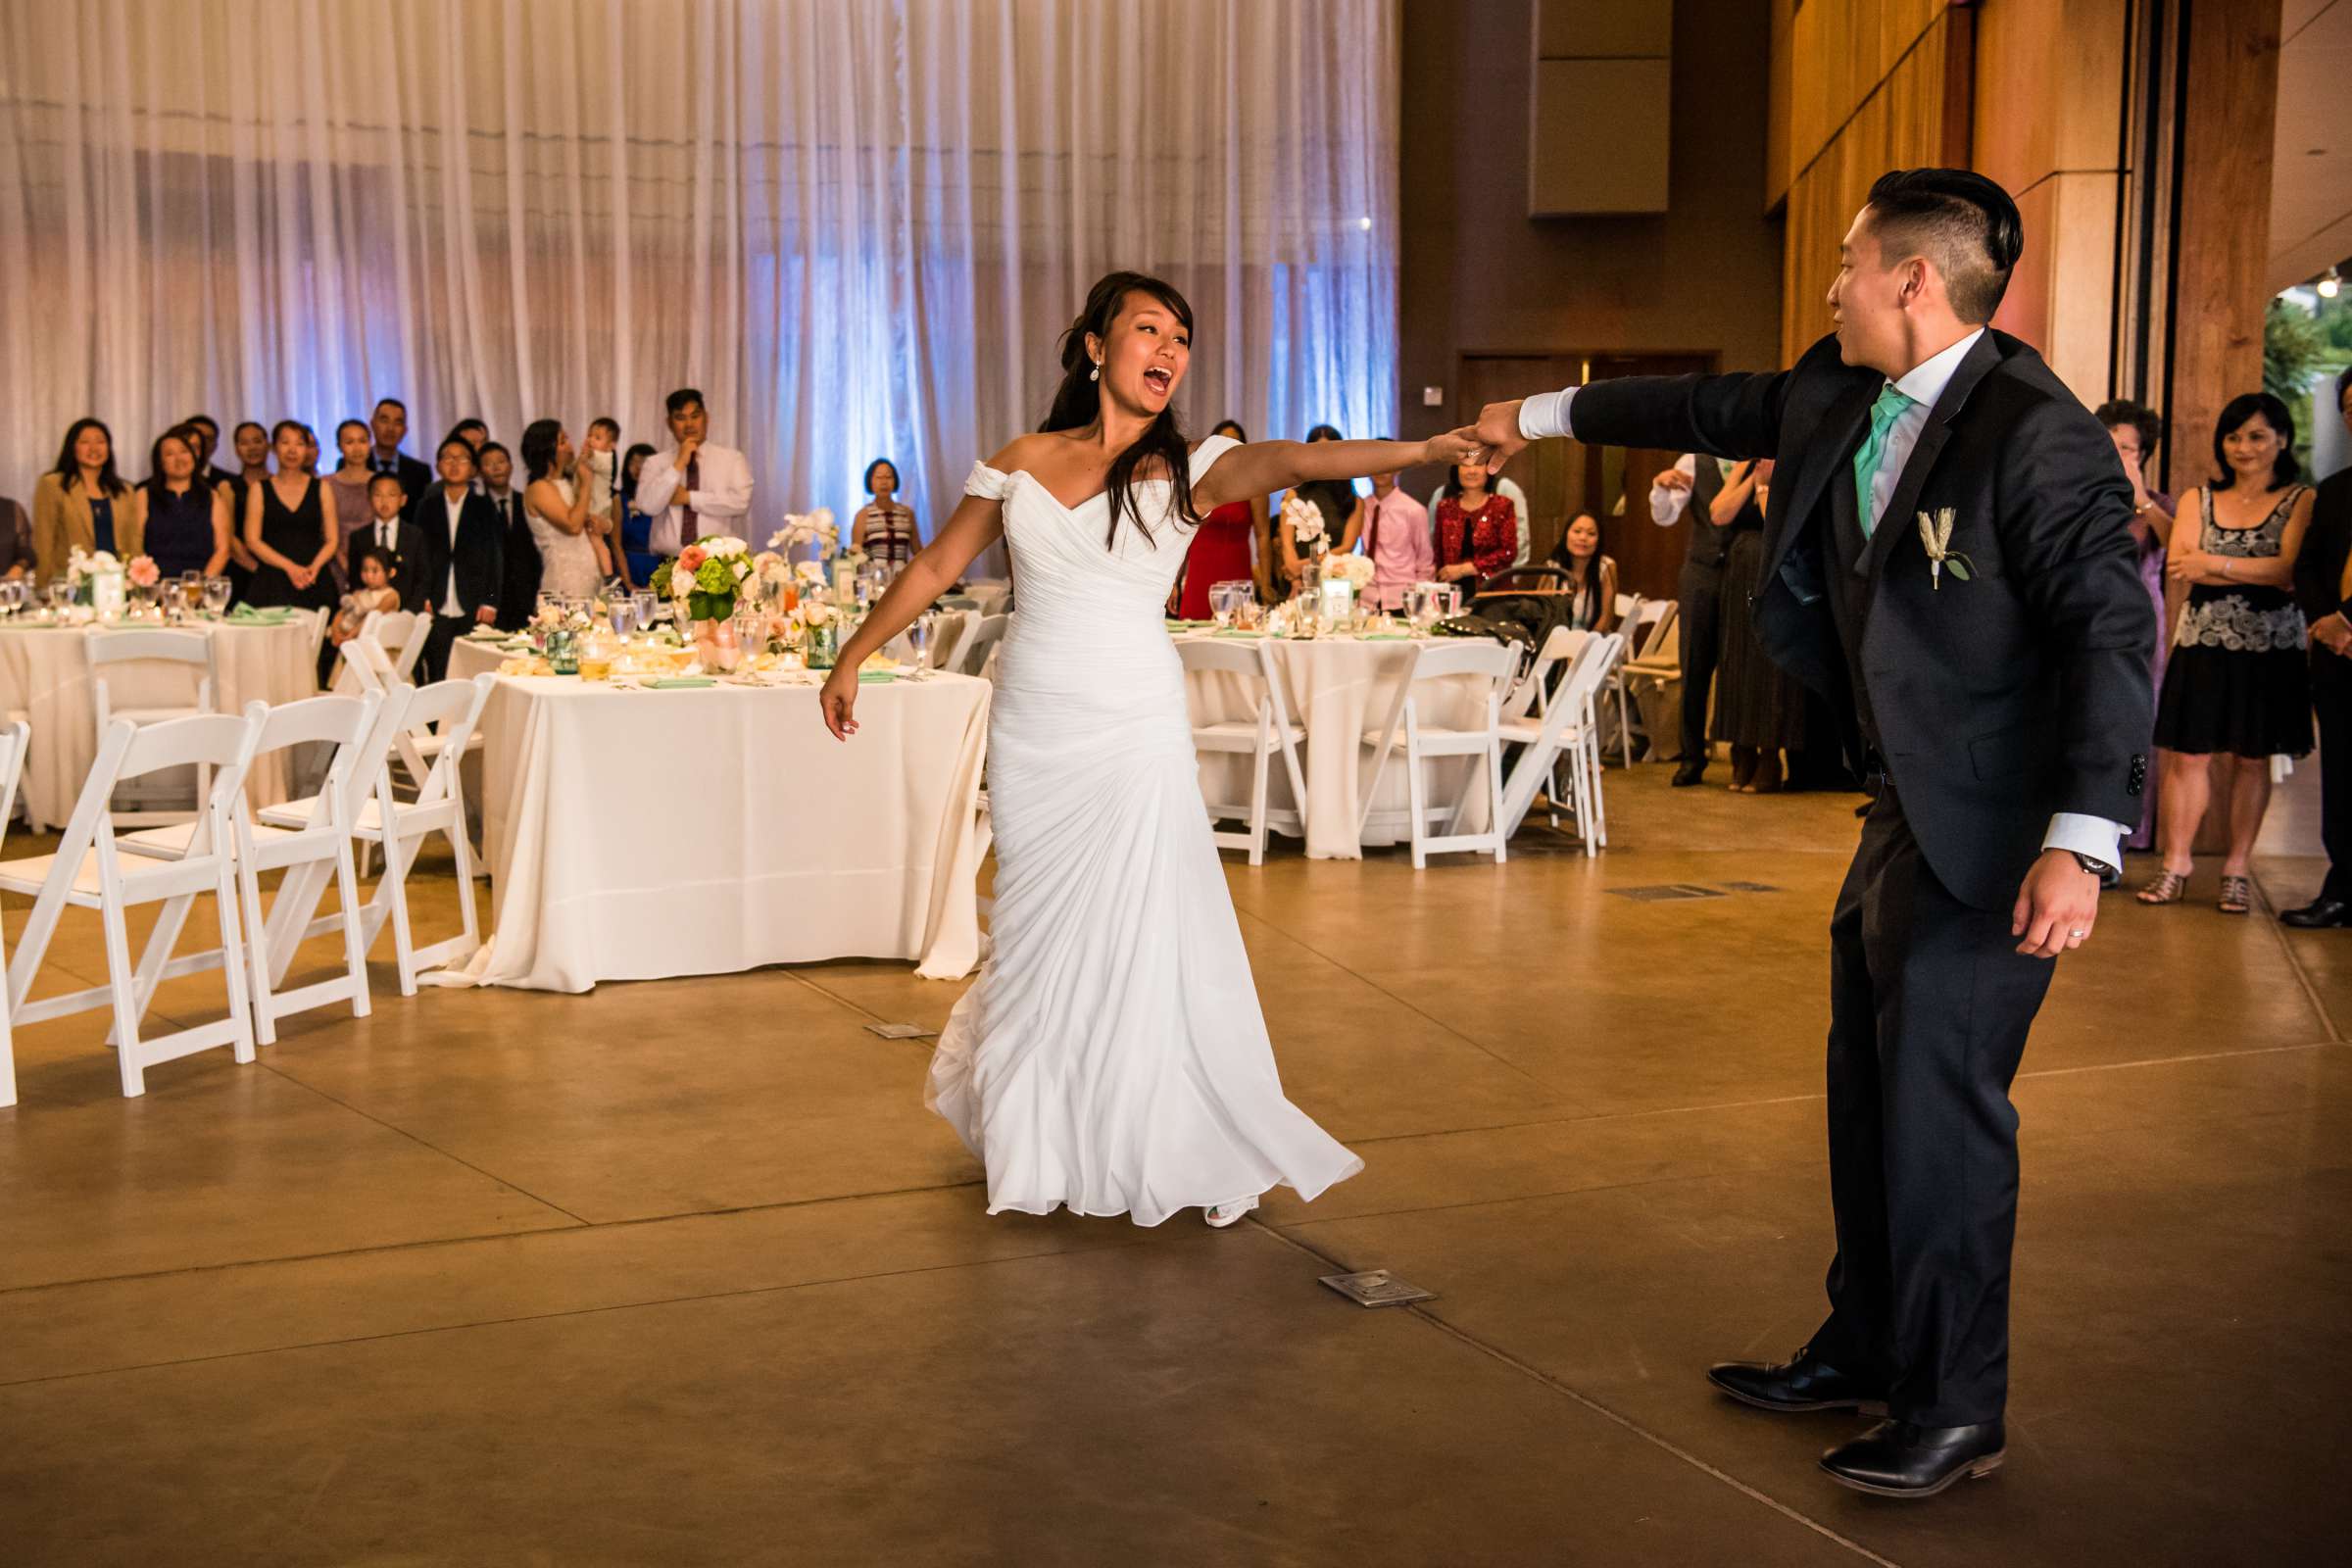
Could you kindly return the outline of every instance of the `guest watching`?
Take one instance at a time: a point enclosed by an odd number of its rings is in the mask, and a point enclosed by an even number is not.
[[[1769,794],[1780,789],[1785,778],[1783,754],[1806,747],[1808,710],[1803,687],[1767,656],[1755,632],[1751,591],[1761,579],[1765,546],[1765,511],[1774,467],[1771,460],[1734,464],[1709,504],[1709,524],[1728,534],[1721,611],[1713,739],[1731,746],[1733,793]]]
[[[701,391],[682,387],[666,399],[666,420],[675,445],[672,451],[654,454],[643,466],[636,495],[637,508],[655,519],[650,545],[656,556],[675,558],[686,544],[713,533],[731,532],[750,509],[754,482],[742,452],[708,442],[709,414]]]
[[[2309,526],[2295,562],[2294,588],[2300,609],[2310,623],[2311,681],[2321,753],[2322,841],[2329,863],[2326,879],[2313,902],[2280,913],[2281,923],[2302,928],[2352,927],[2352,466],[2328,476],[2315,488]],[[2348,433],[2352,433],[2352,368],[2338,375],[2334,388],[2337,412]]]
[[[243,528],[247,548],[259,563],[245,591],[246,602],[257,607],[332,608],[338,599],[328,570],[343,534],[327,483],[304,471],[308,454],[316,449],[315,439],[301,422],[285,418],[271,428],[271,444],[279,465],[275,474],[250,491]]]
[[[2163,772],[2159,834],[2164,869],[2136,895],[2143,905],[2180,902],[2193,864],[2193,844],[2210,798],[2209,757],[2227,756],[2229,837],[2217,906],[2226,914],[2245,914],[2251,908],[2250,857],[2271,794],[2270,757],[2307,755],[2313,744],[2311,690],[2304,618],[2290,591],[2296,560],[2313,512],[2309,488],[2296,484],[2293,418],[2283,403],[2267,393],[2248,393],[2231,400],[2222,412],[2214,437],[2215,478],[2184,495],[2168,553],[2167,575],[2189,589],[2158,701],[2154,734]]]
[[[1466,598],[1477,593],[1480,580],[1510,568],[1517,558],[1517,514],[1510,502],[1488,488],[1490,475],[1483,463],[1457,466],[1439,493],[1435,521],[1436,580],[1458,584]]]
[[[1548,560],[1568,574],[1560,590],[1571,597],[1570,627],[1604,635],[1614,630],[1617,623],[1618,569],[1615,561],[1601,553],[1601,529],[1591,514],[1580,514],[1571,520]]]
[[[1531,540],[1530,514],[1525,493],[1517,483],[1507,476],[1491,476],[1490,489],[1508,502],[1512,510],[1516,543],[1512,565],[1524,565],[1529,558]],[[1441,503],[1447,493],[1447,488],[1443,485],[1430,496],[1426,508],[1434,520]]]
[[[241,601],[259,564],[245,543],[242,523],[255,486],[268,483],[270,477],[270,460],[271,447],[269,429],[257,422],[243,420],[232,431],[232,444],[240,465],[240,472],[225,486],[231,513],[231,559],[229,570],[235,597]]]
[[[423,566],[426,555],[422,529],[406,515],[407,499],[395,474],[371,474],[368,483],[368,518],[356,533],[347,535],[353,555],[371,550],[387,558],[392,566],[391,581],[400,593],[400,608],[414,612],[424,609]]]
[[[868,465],[862,481],[870,502],[859,509],[853,520],[853,542],[873,560],[897,569],[910,562],[920,546],[912,510],[895,499],[901,481],[895,465],[889,459],[877,459]]]
[[[2140,578],[2154,608],[2157,629],[2150,661],[2151,691],[2161,692],[2167,660],[2171,619],[2167,612],[2166,548],[2177,508],[2171,496],[2146,488],[2145,471],[2163,432],[2163,419],[2153,409],[2130,400],[2114,400],[2102,405],[2094,415],[2108,430],[2133,493],[2134,515],[2131,525]],[[2143,793],[2141,822],[2121,841],[2126,850],[2143,851],[2155,848],[2161,777]]]
[[[502,444],[488,441],[477,454],[480,481],[477,488],[498,512],[502,543],[502,572],[497,620],[499,627],[515,632],[526,628],[534,612],[541,582],[542,564],[519,491],[514,488],[514,458]]]
[[[36,484],[33,513],[34,545],[38,576],[46,582],[65,575],[73,550],[113,552],[125,559],[138,554],[140,541],[129,506],[129,489],[117,473],[110,430],[101,420],[86,416],[74,422],[67,432],[55,467]]]
[[[148,478],[131,500],[143,552],[153,560],[163,579],[171,581],[190,571],[211,577],[222,573],[228,561],[231,518],[227,497],[209,486],[201,469],[202,437],[194,428],[183,426],[166,432],[153,443]]]
[[[1720,626],[1730,532],[1713,524],[1712,504],[1732,464],[1712,457],[1685,454],[1653,477],[1649,501],[1652,521],[1660,527],[1671,527],[1688,514],[1692,519],[1678,581],[1677,620],[1682,690],[1677,766],[1670,783],[1675,787],[1691,787],[1701,782],[1710,755],[1708,720],[1720,650]]]
[[[340,609],[329,629],[329,642],[336,651],[359,634],[370,612],[392,613],[406,608],[397,583],[398,568],[392,556],[368,544],[358,551],[353,569],[358,584],[342,596]],[[397,494],[397,478],[383,475],[387,488]]]
[[[601,580],[619,576],[618,501],[619,424],[608,416],[591,420],[574,466],[573,477],[588,498],[589,534],[595,549]]]
[[[444,442],[435,455],[440,483],[412,506],[412,516],[423,534],[425,559],[421,577],[434,618],[419,660],[426,682],[446,678],[450,645],[472,626],[496,621],[502,581],[503,541],[499,514],[487,497],[472,490],[477,468],[472,449],[462,438]]]
[[[200,470],[209,488],[218,489],[220,485],[237,481],[237,473],[213,464],[212,460],[220,446],[220,427],[208,415],[199,414],[183,419],[181,427],[192,430],[200,441],[199,456]]]
[[[1206,514],[1193,536],[1179,593],[1177,612],[1183,618],[1199,620],[1210,617],[1209,589],[1220,581],[1251,580],[1260,603],[1273,600],[1267,564],[1272,546],[1267,537],[1268,505],[1265,496],[1226,502]],[[1226,418],[1212,429],[1211,435],[1226,435],[1246,444],[1247,436],[1239,422]]]
[[[0,497],[0,579],[22,579],[33,570],[36,559],[29,514],[22,503],[12,498]]]
[[[1404,608],[1408,591],[1416,583],[1432,580],[1437,566],[1427,509],[1397,488],[1395,472],[1372,474],[1373,495],[1363,502],[1365,551],[1372,561],[1375,571],[1369,593],[1375,609],[1394,612]]]
[[[380,398],[371,413],[370,424],[373,440],[369,465],[374,471],[392,473],[400,479],[413,507],[432,482],[433,469],[401,450],[408,428],[408,412],[405,404],[396,398]]]
[[[1286,594],[1297,594],[1305,584],[1307,564],[1328,555],[1352,554],[1360,534],[1362,518],[1361,501],[1348,480],[1326,480],[1300,484],[1292,495],[1316,509],[1320,516],[1320,537],[1302,537],[1298,525],[1280,527],[1280,561]],[[1317,424],[1305,434],[1307,443],[1340,440],[1340,431],[1328,424]]]
[[[635,499],[644,464],[656,451],[649,443],[637,443],[628,448],[621,461],[619,484],[624,505],[619,535],[618,564],[624,585],[633,590],[650,584],[651,577],[662,559],[649,546],[654,520],[637,507]]]
[[[565,431],[559,420],[539,419],[528,425],[521,440],[521,455],[528,481],[524,493],[524,511],[541,563],[541,593],[584,599],[595,596],[604,579],[591,534],[587,487],[579,479],[580,466]]]
[[[477,465],[480,448],[490,439],[487,424],[479,417],[467,417],[460,420],[453,426],[445,439],[454,438],[463,440],[476,453]]]
[[[354,418],[342,420],[335,431],[340,463],[327,478],[342,535],[332,569],[338,584],[346,586],[351,582],[350,567],[353,536],[366,530],[372,515],[369,487],[375,473],[369,464],[371,432],[368,423]]]

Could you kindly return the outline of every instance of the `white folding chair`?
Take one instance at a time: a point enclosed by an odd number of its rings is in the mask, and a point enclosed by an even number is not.
[[[1504,742],[1524,748],[1512,764],[1504,788],[1503,821],[1506,838],[1519,829],[1539,790],[1548,786],[1555,827],[1561,799],[1558,770],[1564,762],[1568,773],[1568,804],[1589,858],[1606,844],[1595,709],[1604,674],[1616,658],[1622,639],[1614,635],[1591,638],[1576,652],[1539,716],[1506,721],[1500,726]]]
[[[1516,667],[1520,645],[1465,638],[1420,648],[1391,719],[1382,731],[1367,731],[1361,739],[1377,753],[1372,788],[1377,789],[1389,752],[1401,746],[1406,765],[1413,866],[1422,869],[1430,853],[1467,852],[1492,854],[1497,865],[1507,858],[1501,807],[1500,704],[1502,693]],[[1481,683],[1473,698],[1480,721],[1468,728],[1423,723],[1420,707],[1431,682],[1469,676]],[[1445,758],[1477,758],[1484,761],[1451,808],[1446,834],[1430,834],[1430,819],[1448,808],[1428,804],[1427,760]],[[1480,833],[1457,832],[1472,790],[1483,781],[1488,807],[1488,827]],[[1372,796],[1367,792],[1365,810],[1368,817]]]
[[[4,841],[8,825],[12,821],[15,801],[29,741],[29,724],[19,718],[0,731],[0,841]],[[0,1107],[16,1103],[17,1096],[13,1056],[13,1040],[6,987],[0,984]],[[5,963],[5,945],[0,943],[0,965]]]
[[[1004,613],[984,614],[975,627],[965,633],[958,647],[956,667],[963,673],[978,676],[986,674],[989,658],[1007,628],[1009,616]]]
[[[369,995],[352,848],[352,827],[381,766],[391,731],[379,720],[388,701],[404,707],[410,689],[403,685],[392,699],[374,691],[358,697],[328,695],[290,703],[267,711],[254,755],[258,757],[307,744],[332,745],[333,756],[305,826],[290,829],[253,821],[249,810],[239,810],[235,848],[246,948],[236,958],[248,965],[257,1044],[274,1044],[276,1019],[339,1001],[350,1001],[355,1018],[369,1015]],[[335,884],[345,943],[344,973],[280,995],[278,991],[328,880]],[[188,852],[193,824],[145,829],[121,838],[123,850],[157,858],[177,859]],[[217,952],[174,960],[168,971],[140,973],[137,1001],[143,1009],[160,979],[212,966],[225,958]],[[272,869],[283,873],[266,918],[261,902],[259,874]]]
[[[1247,850],[1250,865],[1262,865],[1266,837],[1270,825],[1303,838],[1306,795],[1298,750],[1307,731],[1293,721],[1278,671],[1266,642],[1236,643],[1188,638],[1176,647],[1187,675],[1228,675],[1242,679],[1256,697],[1252,717],[1245,720],[1194,722],[1192,732],[1197,752],[1243,755],[1252,759],[1250,799],[1240,803],[1204,802],[1211,822],[1238,818],[1247,824],[1244,832],[1211,832],[1216,845]],[[1296,808],[1289,811],[1271,810],[1267,801],[1270,760],[1278,753],[1282,758]]]
[[[1555,625],[1546,636],[1534,662],[1505,697],[1501,716],[1507,721],[1522,717],[1533,708],[1547,706],[1561,662],[1572,659],[1592,633]]]
[[[122,719],[141,727],[172,719],[214,713],[217,676],[214,643],[205,632],[157,628],[114,630],[94,626],[85,632],[83,646],[92,676],[95,731],[102,735],[113,720]],[[176,664],[199,672],[194,705],[120,706],[115,702],[109,674],[124,664]],[[198,765],[192,810],[127,810],[112,813],[117,824],[187,822],[199,815],[210,789],[209,767]]]
[[[429,616],[405,611],[371,612],[365,621],[355,641],[366,641],[380,659],[375,662],[379,670],[388,672],[391,678],[401,681],[414,681],[414,671],[431,628]]]
[[[196,897],[209,894],[217,900],[222,952],[242,951],[233,848],[246,772],[262,727],[264,706],[255,702],[242,716],[201,715],[161,721],[141,728],[120,717],[108,726],[56,854],[0,862],[0,890],[33,896],[34,906],[8,970],[8,1009],[15,1023],[28,1023],[113,1004],[115,1045],[125,1097],[144,1093],[144,1068],[226,1044],[238,1062],[252,1062],[256,1051],[243,962],[223,963],[228,1016],[144,1041],[138,1033],[146,1003],[139,995],[138,975],[169,972],[172,947]],[[125,858],[117,840],[110,801],[122,779],[202,763],[212,769],[212,785],[186,853],[175,860]],[[32,1003],[25,999],[68,906],[96,909],[101,916],[108,984]],[[126,909],[150,902],[163,906],[136,970],[129,956]]]
[[[1665,648],[1674,634],[1678,608],[1677,601],[1637,599],[1634,613],[1626,619],[1624,632],[1620,634],[1621,650],[1617,662],[1606,672],[1607,695],[1616,702],[1621,757],[1628,767],[1632,764],[1630,700],[1627,692],[1624,649],[1636,650],[1636,657],[1650,657]]]
[[[372,794],[353,814],[352,833],[361,843],[381,846],[386,867],[368,904],[362,908],[363,951],[369,950],[388,920],[392,928],[402,996],[416,996],[417,973],[467,957],[480,944],[473,889],[473,858],[458,777],[459,765],[496,677],[486,672],[470,680],[449,680],[412,691],[396,720],[386,719],[392,747],[426,736],[440,742],[420,776],[414,800],[402,802],[394,794],[388,761],[377,769]],[[425,948],[415,945],[404,880],[423,841],[436,832],[449,838],[457,865],[463,933]],[[275,827],[300,828],[309,825],[318,804],[313,797],[257,811],[259,821]],[[339,929],[339,914],[315,919],[297,940],[333,934]]]

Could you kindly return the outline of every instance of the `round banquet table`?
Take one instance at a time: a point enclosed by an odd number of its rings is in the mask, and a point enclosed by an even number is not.
[[[32,733],[21,790],[33,831],[65,823],[96,756],[95,698],[84,639],[112,635],[109,630],[19,621],[0,624],[0,709],[25,713]],[[200,630],[212,640],[216,669],[215,710],[232,715],[254,699],[276,705],[317,695],[315,620],[307,614],[274,626],[203,621],[174,629]],[[191,666],[144,662],[114,666],[107,675],[111,705],[115,710],[193,705],[201,674]],[[258,759],[246,783],[249,799],[256,807],[278,804],[289,797],[285,753]]]
[[[1292,716],[1307,733],[1300,760],[1307,790],[1305,853],[1315,858],[1360,858],[1364,847],[1396,844],[1410,838],[1406,765],[1400,743],[1390,759],[1360,837],[1356,826],[1375,762],[1361,737],[1382,727],[1412,649],[1452,639],[1326,636],[1309,639],[1267,638]],[[1188,695],[1197,724],[1254,717],[1254,689],[1239,676],[1187,674]],[[1422,722],[1442,726],[1472,726],[1481,722],[1473,677],[1451,677],[1426,685],[1416,702]],[[1199,758],[1204,799],[1229,802],[1249,800],[1250,760],[1244,755],[1204,753]],[[1477,776],[1475,759],[1445,758],[1426,762],[1430,804],[1451,805]],[[1269,768],[1268,801],[1274,810],[1294,808],[1287,771],[1277,762]],[[1488,818],[1484,790],[1472,790],[1462,812],[1462,831],[1483,830]],[[1176,633],[1179,641],[1214,633]]]
[[[850,956],[912,959],[926,978],[960,978],[977,963],[980,950],[976,882],[988,840],[976,808],[984,763],[990,688],[979,680],[945,674],[863,686],[855,739],[837,743],[819,719],[817,678],[798,671],[796,684],[639,690],[570,677],[500,675],[484,710],[481,801],[494,896],[491,937],[464,967],[435,976],[439,981],[582,993],[601,981],[709,974]],[[498,650],[463,639],[453,647],[451,674],[465,678],[498,666]]]

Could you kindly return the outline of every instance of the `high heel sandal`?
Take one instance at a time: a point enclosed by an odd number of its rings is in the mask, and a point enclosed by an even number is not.
[[[2140,888],[2135,896],[2138,903],[2151,906],[2174,904],[2183,901],[2187,879],[2187,874],[2165,869]]]
[[[2221,879],[2218,906],[2221,913],[2243,916],[2251,911],[2251,885],[2249,877],[2241,875],[2225,875]]]

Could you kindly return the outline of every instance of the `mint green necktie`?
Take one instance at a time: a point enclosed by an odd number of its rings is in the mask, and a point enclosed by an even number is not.
[[[1869,432],[1853,461],[1860,526],[1866,540],[1876,528],[1872,513],[1872,485],[1885,455],[1887,434],[1892,424],[1915,401],[1891,383],[1886,383],[1872,406]]]

